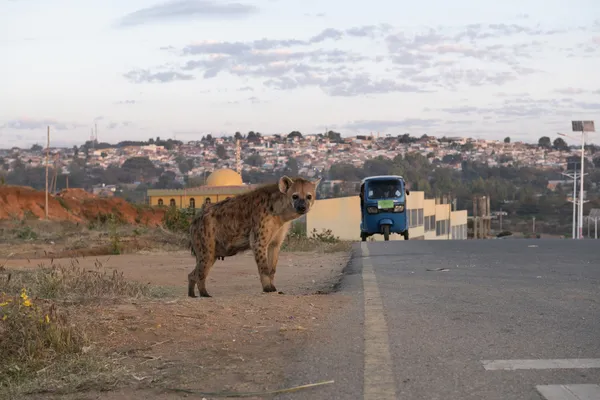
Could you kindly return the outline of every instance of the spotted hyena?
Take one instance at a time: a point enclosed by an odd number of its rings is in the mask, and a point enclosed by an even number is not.
[[[261,284],[264,292],[275,292],[274,280],[280,247],[287,234],[291,222],[309,212],[314,203],[317,189],[320,179],[313,181],[302,178],[291,178],[283,175],[277,183],[269,184],[240,195],[212,204],[196,216],[190,225],[190,244],[192,253],[196,258],[196,267],[188,276],[188,296],[196,298],[194,286],[197,285],[201,297],[211,297],[206,290],[206,280],[215,259],[232,256],[243,251],[252,250],[258,269]]]

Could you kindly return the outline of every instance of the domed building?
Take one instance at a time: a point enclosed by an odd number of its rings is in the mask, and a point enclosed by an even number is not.
[[[226,186],[239,186],[243,185],[242,177],[235,170],[225,168],[217,170],[210,174],[206,181],[205,186],[213,187]]]
[[[175,206],[179,208],[199,208],[206,203],[214,203],[237,195],[253,189],[256,185],[244,185],[241,175],[232,169],[224,168],[216,170],[210,174],[206,180],[205,185],[196,188],[176,189],[151,189],[147,190],[148,203],[152,206]]]

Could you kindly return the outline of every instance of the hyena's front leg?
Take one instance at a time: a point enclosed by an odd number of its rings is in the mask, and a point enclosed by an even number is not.
[[[278,262],[278,258],[281,246],[286,237],[287,233],[289,229],[289,224],[286,224],[276,233],[269,245],[268,250],[269,277],[271,281],[271,284],[274,288],[274,278]]]
[[[250,243],[258,269],[261,283],[264,292],[275,292],[276,289],[272,282],[270,275],[270,269],[268,251],[269,253],[269,244],[267,232],[262,231],[252,232],[250,239]]]

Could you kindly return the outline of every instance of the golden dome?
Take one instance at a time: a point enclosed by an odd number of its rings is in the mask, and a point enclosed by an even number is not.
[[[234,186],[243,185],[242,177],[235,171],[231,169],[222,169],[216,170],[210,174],[206,181],[206,186]]]

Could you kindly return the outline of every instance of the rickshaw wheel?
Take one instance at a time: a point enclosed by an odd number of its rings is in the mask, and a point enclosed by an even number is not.
[[[407,229],[404,233],[403,231],[403,234],[404,240],[409,240],[409,233]]]
[[[384,238],[385,241],[389,241],[390,229],[389,225],[385,225],[383,228],[383,232]]]
[[[363,242],[367,240],[367,236],[366,233],[361,232],[361,241],[363,241]]]

